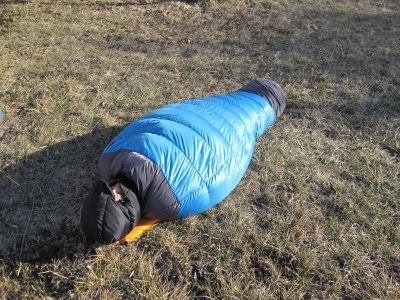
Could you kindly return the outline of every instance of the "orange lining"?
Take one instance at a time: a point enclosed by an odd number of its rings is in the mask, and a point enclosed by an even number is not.
[[[117,243],[130,242],[134,242],[139,239],[139,237],[143,235],[145,231],[149,230],[155,226],[157,225],[157,223],[161,220],[157,219],[142,218],[132,231],[127,234],[124,238],[120,239]]]

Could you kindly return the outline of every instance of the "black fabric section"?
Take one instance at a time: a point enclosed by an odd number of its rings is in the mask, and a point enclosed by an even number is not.
[[[115,201],[111,190],[105,181],[98,181],[94,190],[83,202],[81,209],[81,226],[84,233],[91,239],[99,242],[108,244],[113,243],[127,235],[139,221],[141,212],[139,203],[133,191],[124,188],[128,196],[122,201]]]
[[[277,119],[281,115],[286,107],[286,100],[283,89],[277,82],[260,78],[259,78],[250,82],[246,85],[237,91],[248,92],[259,95],[265,98],[269,101],[275,112]]]
[[[141,202],[138,196],[138,191],[136,186],[128,179],[123,177],[118,181],[124,194],[124,197],[121,203],[128,211],[131,223],[130,230],[134,228],[140,220],[142,213]]]
[[[102,226],[106,204],[107,202],[107,196],[101,193],[101,187],[102,183],[100,180],[96,185],[94,190],[83,202],[81,208],[81,213],[80,217],[81,225],[83,231],[90,239],[101,242],[104,242],[102,232]]]
[[[123,149],[116,152],[101,154],[99,161],[99,176],[110,184],[123,177],[127,179],[129,183],[126,183],[127,187],[135,191],[135,187],[143,218],[144,217],[165,220],[173,220],[178,217],[180,209],[180,205],[176,197],[159,168],[148,158],[138,153]]]
[[[103,224],[103,236],[104,242],[108,244],[113,243],[117,241],[125,236],[129,233],[131,226],[130,218],[129,213],[127,208],[123,206],[118,202],[112,199],[107,202],[104,214]]]

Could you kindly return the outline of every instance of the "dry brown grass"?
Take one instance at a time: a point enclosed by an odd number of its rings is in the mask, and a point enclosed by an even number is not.
[[[400,6],[396,0],[374,1],[261,0],[201,1],[190,3],[171,1],[66,1],[0,1],[0,104],[6,116],[0,127],[0,297],[8,299],[369,299],[400,299],[400,103],[400,38]],[[221,204],[200,215],[159,225],[134,244],[105,246],[93,245],[81,235],[79,227],[79,206],[94,180],[97,158],[110,139],[132,120],[157,107],[183,99],[233,91],[257,76],[270,78],[282,83],[287,94],[288,106],[283,116],[259,139],[251,165],[237,189]]]

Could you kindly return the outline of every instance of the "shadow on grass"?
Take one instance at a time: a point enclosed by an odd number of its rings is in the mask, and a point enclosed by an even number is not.
[[[80,204],[89,191],[96,177],[98,157],[109,141],[122,128],[112,127],[110,128],[98,128],[88,134],[81,136],[46,147],[39,151],[28,155],[13,165],[1,170],[0,177],[0,186],[2,191],[0,217],[0,259],[12,262],[20,261],[25,262],[48,262],[55,258],[66,258],[71,259],[76,255],[88,252],[93,245],[85,239],[80,230],[79,218]]]

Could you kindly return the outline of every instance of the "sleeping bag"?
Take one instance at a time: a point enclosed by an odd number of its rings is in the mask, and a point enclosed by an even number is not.
[[[223,200],[236,186],[244,174],[251,160],[256,140],[282,113],[286,105],[284,93],[280,85],[273,81],[257,78],[234,93],[188,100],[168,105],[144,115],[129,125],[112,140],[100,156],[98,164],[100,180],[93,192],[84,200],[81,211],[81,227],[88,237],[101,242],[110,243],[116,242],[128,234],[138,223],[142,217],[163,220],[171,220],[201,213]],[[115,201],[110,187],[116,183],[120,184],[124,193],[124,201]]]

